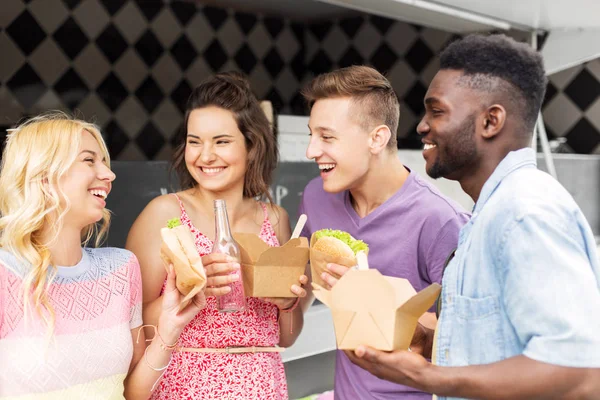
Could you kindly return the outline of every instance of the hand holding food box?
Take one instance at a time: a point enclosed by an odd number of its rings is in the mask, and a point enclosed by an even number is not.
[[[366,345],[381,350],[387,351],[408,349],[415,331],[419,317],[433,305],[441,290],[441,286],[435,283],[417,293],[407,279],[384,276],[377,270],[369,269],[367,260],[363,259],[360,263],[364,267],[350,270],[342,276],[331,290],[326,289],[318,282],[313,271],[313,295],[331,309],[336,337],[337,347],[344,350],[354,350],[360,345]],[[318,238],[314,234],[311,240],[311,270],[315,270],[313,259],[320,263],[334,262],[350,267],[353,261],[355,265],[357,260],[352,260],[349,251],[344,255],[325,253],[331,251],[324,247],[313,248]],[[337,232],[336,237],[346,236]],[[354,247],[365,248],[360,244]],[[339,262],[348,260],[346,264]],[[358,254],[367,254],[359,251]]]

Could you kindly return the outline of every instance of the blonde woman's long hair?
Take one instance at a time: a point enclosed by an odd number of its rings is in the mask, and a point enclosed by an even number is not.
[[[18,126],[8,134],[0,168],[0,247],[14,255],[26,264],[31,266],[23,278],[23,297],[25,318],[32,307],[48,326],[51,333],[54,328],[55,314],[48,297],[48,289],[57,272],[57,267],[52,263],[49,247],[62,228],[64,217],[70,207],[68,199],[60,189],[59,181],[66,174],[77,158],[82,140],[82,131],[88,131],[95,137],[109,166],[110,162],[106,145],[96,125],[72,118],[61,112],[52,112],[32,118]],[[103,217],[98,223],[90,224],[82,230],[82,244],[86,245],[92,237],[96,238],[96,245],[100,244],[108,229],[110,218],[109,210],[103,210]],[[53,239],[44,241],[41,234],[51,228]]]

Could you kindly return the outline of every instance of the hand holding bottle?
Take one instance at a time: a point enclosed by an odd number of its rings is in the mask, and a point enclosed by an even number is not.
[[[213,254],[218,253],[227,255],[239,263],[241,256],[239,247],[232,235],[225,201],[221,199],[214,200],[215,222],[215,237],[212,250]],[[236,272],[238,273],[229,272],[238,278],[228,284],[231,291],[218,297],[218,310],[221,312],[236,312],[245,311],[246,303],[241,271]]]
[[[207,275],[207,284],[204,291],[206,296],[214,296],[218,297],[230,293],[231,289],[230,284],[240,280],[240,266],[236,259],[223,253],[211,253],[202,257],[202,261]],[[237,275],[233,273],[237,271]]]

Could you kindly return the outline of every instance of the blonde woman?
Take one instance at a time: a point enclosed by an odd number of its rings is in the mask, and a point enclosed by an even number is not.
[[[139,264],[134,254],[124,249],[82,247],[93,237],[100,241],[108,228],[109,216],[105,201],[116,175],[111,171],[107,148],[96,126],[57,113],[31,119],[10,132],[2,158],[0,178],[0,367],[0,398],[55,399],[147,399],[169,361],[182,329],[197,313],[204,304],[204,297],[199,297],[178,315],[179,293],[176,289],[171,267],[156,331],[151,344],[146,348],[144,332],[140,332],[142,291]]]

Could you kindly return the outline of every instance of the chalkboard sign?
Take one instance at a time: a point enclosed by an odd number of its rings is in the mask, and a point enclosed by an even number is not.
[[[135,219],[152,199],[160,195],[172,192],[177,190],[177,180],[174,176],[169,180],[168,171],[168,163],[156,161],[142,162],[113,161],[111,166],[117,177],[107,201],[107,207],[113,214],[106,246],[124,247],[128,232]],[[290,217],[292,228],[296,224],[298,207],[300,203],[303,189],[309,181],[318,175],[319,171],[316,163],[302,162],[281,162],[276,170],[271,190],[273,200],[287,211]]]

